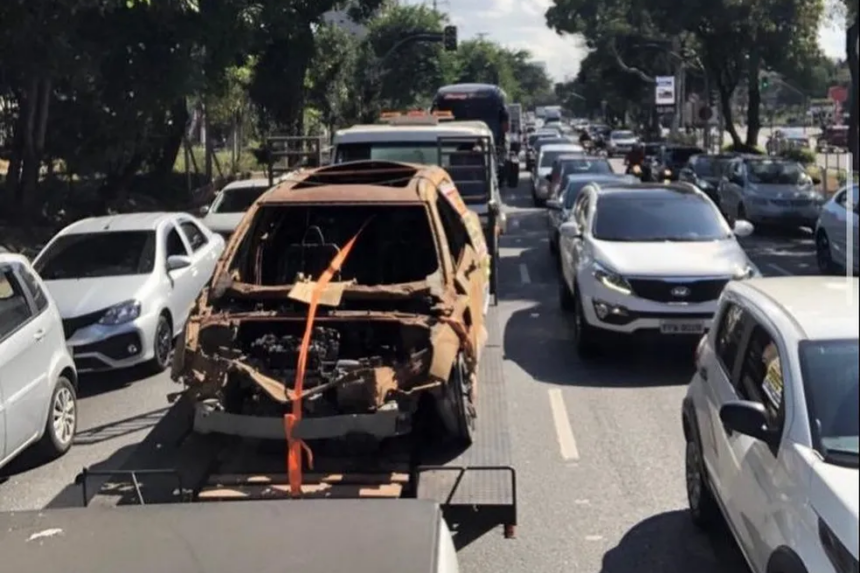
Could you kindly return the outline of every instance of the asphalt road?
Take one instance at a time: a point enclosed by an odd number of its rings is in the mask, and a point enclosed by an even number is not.
[[[746,570],[725,531],[709,537],[695,531],[686,513],[680,405],[692,370],[693,348],[689,345],[624,350],[615,360],[589,365],[581,364],[572,352],[568,318],[558,307],[556,274],[548,252],[544,211],[532,207],[525,177],[518,190],[508,190],[509,233],[502,239],[500,323],[503,335],[514,461],[519,475],[519,523],[517,540],[503,540],[499,531],[485,535],[460,552],[464,573],[518,572],[567,573],[676,573],[681,570],[702,573],[738,573]],[[132,375],[85,378],[79,410],[81,424],[74,448],[64,457],[41,467],[26,456],[0,472],[8,477],[0,486],[0,510],[19,510],[80,504],[79,488],[69,485],[83,466],[97,464],[105,469],[116,468],[166,409],[166,394],[175,388],[166,375],[135,381]],[[813,245],[805,235],[799,233],[784,237],[751,237],[747,242],[750,254],[765,274],[814,274]]]

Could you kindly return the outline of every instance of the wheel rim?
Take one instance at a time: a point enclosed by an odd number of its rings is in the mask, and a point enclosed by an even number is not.
[[[56,440],[63,445],[68,444],[72,439],[74,435],[76,424],[76,406],[74,397],[69,389],[65,387],[61,387],[56,394],[52,406],[52,424]]]
[[[156,358],[160,364],[165,364],[168,360],[170,352],[171,335],[168,323],[162,319],[159,324],[156,334],[155,346]]]
[[[689,505],[694,511],[698,508],[702,493],[701,466],[698,453],[698,449],[694,443],[690,442],[687,447],[686,464],[686,482]]]

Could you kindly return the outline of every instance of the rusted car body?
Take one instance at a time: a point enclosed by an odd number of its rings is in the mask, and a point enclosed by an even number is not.
[[[268,439],[284,439],[284,414],[300,399],[301,419],[294,431],[301,440],[344,438],[355,434],[380,439],[409,433],[424,414],[435,416],[449,438],[471,442],[478,363],[487,336],[484,321],[488,298],[489,257],[477,216],[466,208],[448,174],[439,167],[363,160],[310,170],[285,180],[259,198],[236,229],[207,288],[200,295],[174,357],[173,379],[182,382],[197,404],[195,431]],[[300,397],[295,388],[302,345],[306,353],[306,372]],[[339,255],[346,259],[327,285],[321,277]],[[308,320],[310,306],[316,306],[315,318]]]

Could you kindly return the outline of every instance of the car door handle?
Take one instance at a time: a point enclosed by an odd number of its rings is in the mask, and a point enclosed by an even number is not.
[[[36,341],[40,341],[45,337],[46,333],[44,330],[38,330],[34,335],[34,337]]]

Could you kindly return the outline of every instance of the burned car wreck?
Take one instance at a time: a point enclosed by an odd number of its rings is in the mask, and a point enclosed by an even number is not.
[[[307,171],[277,185],[258,199],[234,233],[207,288],[202,292],[188,320],[184,340],[177,345],[172,375],[196,403],[195,431],[265,439],[284,439],[284,415],[298,403],[302,415],[293,432],[301,440],[339,439],[359,434],[377,441],[409,433],[424,421],[442,425],[438,437],[471,442],[479,358],[487,337],[484,321],[489,295],[489,258],[478,218],[466,208],[446,171],[438,167],[362,160]]]

